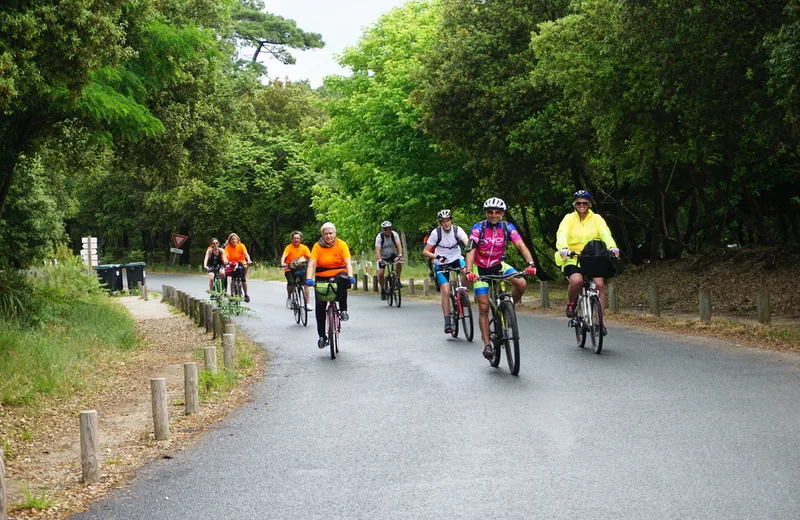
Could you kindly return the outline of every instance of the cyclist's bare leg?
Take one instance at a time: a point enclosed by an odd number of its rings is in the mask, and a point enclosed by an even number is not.
[[[208,273],[209,277],[209,290],[212,291],[214,290],[214,282],[215,274],[212,270]]]
[[[479,308],[479,324],[484,345],[490,344],[489,317],[489,297],[488,293],[483,295],[477,295],[477,299]]]
[[[402,268],[402,264],[401,263],[397,263],[396,266],[396,272],[397,280],[400,281],[401,279]]]
[[[381,291],[383,290],[385,281],[384,276],[384,268],[379,268],[378,271],[378,278],[379,286]]]
[[[246,277],[242,280],[243,291],[246,297],[248,295],[248,291]]]
[[[605,289],[604,280],[601,276],[600,278],[594,278],[593,280],[595,283],[598,291],[601,304],[602,309],[604,315],[606,308]]]
[[[583,285],[583,276],[579,273],[573,273],[569,278],[568,298],[569,302],[576,302],[579,294]]]
[[[442,302],[442,306],[443,312],[444,317],[450,317],[450,283],[446,283],[441,285],[440,286]]]
[[[519,302],[521,298],[524,294],[527,286],[526,280],[522,278],[510,278],[509,280],[513,286],[512,293],[512,297],[515,304]]]
[[[306,285],[304,285],[305,301],[306,299],[307,304],[310,303],[309,296],[309,287]]]

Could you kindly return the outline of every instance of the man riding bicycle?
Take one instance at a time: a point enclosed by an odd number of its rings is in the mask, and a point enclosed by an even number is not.
[[[384,272],[386,263],[398,261],[400,262],[404,261],[401,241],[398,233],[392,230],[392,223],[388,220],[381,223],[381,232],[376,236],[375,243],[375,248],[378,266],[378,278],[381,289],[381,299],[386,300],[387,296],[384,289]],[[402,268],[402,264],[397,264],[396,271],[399,286],[402,287],[402,283],[399,282],[401,276]]]
[[[340,321],[348,321],[347,289],[355,283],[349,248],[347,244],[336,236],[336,226],[330,222],[325,222],[321,228],[321,238],[312,248],[307,267],[307,276],[314,275],[317,279],[310,278],[306,280],[306,285],[311,286],[315,285],[316,281],[327,281],[332,278],[336,278],[336,293],[335,300],[339,303]],[[327,343],[325,328],[326,312],[326,302],[320,299],[320,295],[315,291],[316,308],[315,315],[319,339],[318,346],[321,350],[326,347]]]
[[[306,266],[298,267],[295,269],[291,268],[292,263],[299,264],[304,260],[307,262],[310,257],[310,250],[302,242],[303,234],[299,231],[293,231],[290,237],[291,242],[284,250],[280,262],[281,266],[284,270],[285,277],[287,281],[287,296],[286,307],[290,309],[291,301],[291,294],[293,286],[297,284],[303,284],[305,294],[306,308],[309,312],[314,309],[309,302],[309,288],[305,285],[306,277]]]
[[[570,257],[570,253],[581,253],[588,242],[595,240],[602,240],[615,257],[619,257],[619,250],[604,219],[590,209],[592,205],[592,196],[588,191],[580,189],[573,194],[573,205],[575,211],[566,215],[562,220],[557,231],[556,244],[558,251],[555,256],[556,263],[560,266],[565,276],[569,281],[568,296],[568,302],[565,311],[566,316],[572,319],[576,314],[576,301],[583,285],[583,278],[576,257]],[[603,312],[606,308],[604,279],[601,277],[593,279],[598,290]],[[607,332],[604,325],[602,332],[605,336]]]
[[[443,209],[436,214],[440,225],[431,232],[422,255],[433,261],[437,283],[440,287],[444,317],[444,332],[448,334],[453,333],[453,325],[451,321],[450,306],[450,282],[448,273],[442,272],[442,268],[462,268],[465,274],[465,262],[462,254],[461,245],[467,245],[468,237],[462,228],[452,225],[452,212],[448,209]]]
[[[234,275],[234,263],[239,263],[242,267],[242,287],[245,295],[244,302],[250,302],[250,298],[248,294],[247,277],[247,264],[252,263],[246,248],[241,242],[239,237],[236,233],[231,233],[228,238],[227,243],[224,250],[229,263],[225,273],[229,276]],[[231,284],[231,295],[235,297],[234,290],[234,284]]]
[[[224,288],[225,284],[225,270],[221,268],[228,263],[225,252],[220,246],[219,242],[216,238],[212,238],[211,243],[205,254],[203,265],[207,270],[209,275],[209,290],[214,291],[214,279],[218,271]]]
[[[512,274],[518,271],[504,262],[507,243],[512,242],[528,264],[524,274],[532,276],[536,274],[536,269],[530,252],[513,224],[501,221],[506,209],[506,203],[501,199],[493,197],[485,201],[483,207],[486,212],[487,219],[473,225],[469,239],[469,249],[466,256],[467,279],[474,283],[474,292],[479,305],[479,323],[485,347],[483,351],[484,358],[491,359],[494,354],[490,339],[489,322],[489,283],[477,281],[479,275]],[[514,303],[518,303],[525,291],[527,283],[523,278],[510,278],[509,282],[513,285],[512,296]]]

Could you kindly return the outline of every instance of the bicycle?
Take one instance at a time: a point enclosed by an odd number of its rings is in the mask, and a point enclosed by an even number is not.
[[[300,324],[302,322],[302,326],[307,326],[307,315],[308,313],[304,285],[298,282],[298,278],[295,276],[290,295],[290,307],[293,312],[296,323]]]
[[[487,275],[479,275],[478,280],[489,283],[490,288],[489,299],[491,316],[489,321],[490,339],[495,353],[490,361],[491,367],[499,367],[502,351],[505,350],[509,369],[512,375],[518,375],[520,367],[519,333],[514,302],[511,294],[508,290],[509,278],[526,276],[521,271],[507,274]]]
[[[221,306],[220,302],[222,298],[226,297],[226,287],[224,286],[220,272],[225,266],[216,266],[214,267],[208,267],[209,272],[214,272],[213,289],[211,292],[210,299],[217,302],[217,307]]]
[[[343,282],[335,277],[321,281],[317,281],[315,289],[321,300],[327,301],[326,310],[326,320],[325,324],[326,338],[330,350],[331,360],[336,359],[336,355],[339,351],[339,335],[341,330],[340,313],[336,299],[336,284]]]
[[[242,286],[244,278],[244,264],[235,261],[233,269],[229,277],[231,279],[232,295],[231,301],[235,305],[239,305],[243,299],[243,286]]]
[[[604,326],[602,305],[594,278],[603,271],[605,266],[601,264],[601,259],[604,264],[609,260],[607,256],[584,256],[571,251],[569,257],[577,257],[581,266],[581,273],[583,277],[583,284],[576,303],[576,316],[570,319],[568,326],[574,328],[578,347],[585,348],[586,334],[590,336],[594,353],[601,354],[603,348]]]
[[[453,329],[451,333],[452,337],[457,338],[459,333],[459,321],[463,326],[465,338],[472,343],[474,335],[473,318],[468,289],[462,284],[461,268],[444,267],[438,270],[446,274],[450,281],[450,285],[451,321]]]
[[[396,274],[395,265],[402,262],[398,261],[390,262],[385,262],[384,283],[384,290],[386,295],[386,299],[389,306],[393,306],[396,297],[397,307],[400,308],[402,300],[400,281]]]

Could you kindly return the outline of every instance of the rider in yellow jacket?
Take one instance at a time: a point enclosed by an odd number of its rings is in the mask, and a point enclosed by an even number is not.
[[[619,257],[619,250],[604,219],[590,209],[592,202],[591,194],[584,190],[578,190],[573,196],[573,204],[575,211],[566,215],[562,220],[557,231],[556,244],[558,250],[555,255],[555,259],[570,283],[568,290],[568,301],[566,309],[566,317],[574,317],[577,297],[583,284],[583,279],[575,257],[569,258],[570,252],[580,253],[588,242],[594,240],[602,240],[611,253],[615,256]],[[603,308],[605,311],[605,288],[603,278],[594,278]]]

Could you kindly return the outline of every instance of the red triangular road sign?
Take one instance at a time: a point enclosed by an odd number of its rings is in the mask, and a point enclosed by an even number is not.
[[[183,243],[188,239],[188,236],[179,234],[173,233],[172,238],[176,248],[180,248]]]

